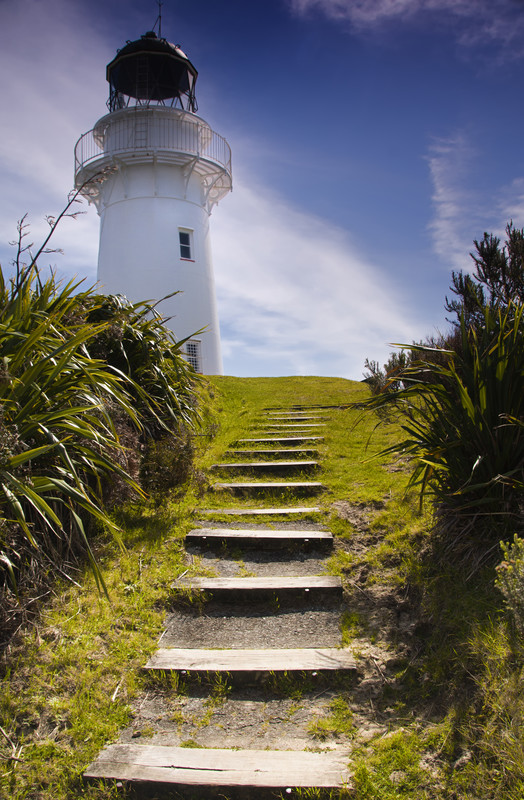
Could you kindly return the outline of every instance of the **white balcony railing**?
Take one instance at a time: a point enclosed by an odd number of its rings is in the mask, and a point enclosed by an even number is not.
[[[214,131],[203,121],[185,112],[180,113],[171,109],[145,109],[138,112],[116,112],[101,119],[94,128],[81,136],[75,147],[75,176],[80,177],[79,173],[85,174],[85,170],[90,171],[89,165],[99,159],[104,160],[132,155],[146,154],[150,152],[160,155],[170,156],[195,157],[207,163],[211,169],[214,165],[231,176],[231,150],[226,140]]]

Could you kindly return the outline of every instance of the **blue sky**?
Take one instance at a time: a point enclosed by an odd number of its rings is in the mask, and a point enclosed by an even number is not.
[[[223,0],[164,0],[162,34],[182,47],[200,72],[197,84],[198,113],[229,141],[233,151],[234,190],[211,214],[212,238],[225,372],[234,375],[330,375],[361,379],[365,357],[385,361],[392,342],[410,342],[446,328],[444,304],[452,269],[469,269],[472,241],[486,230],[502,235],[507,220],[524,227],[524,153],[523,142],[524,2],[520,0]],[[0,84],[3,102],[0,135],[0,259],[5,269],[14,255],[7,242],[15,238],[16,221],[27,211],[34,243],[45,234],[44,215],[59,212],[72,185],[74,142],[106,112],[105,66],[124,43],[152,28],[158,13],[153,0],[0,0]],[[66,277],[76,275],[95,283],[99,223],[94,209],[85,207],[86,214],[63,223],[54,243],[65,252],[46,257]]]

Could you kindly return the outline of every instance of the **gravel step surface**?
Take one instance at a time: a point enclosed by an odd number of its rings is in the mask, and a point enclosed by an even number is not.
[[[312,551],[308,553],[288,554],[278,553],[279,559],[275,559],[273,551],[256,550],[249,550],[237,559],[226,554],[222,557],[218,557],[216,553],[201,551],[197,546],[192,546],[187,548],[190,554],[197,553],[206,571],[212,570],[217,577],[238,576],[248,574],[252,576],[274,576],[278,575],[295,576],[316,575],[325,574],[325,560],[320,553]]]
[[[283,610],[255,609],[251,610],[244,604],[239,608],[231,607],[223,603],[206,605],[203,613],[176,610],[167,615],[166,630],[158,646],[184,648],[220,648],[243,649],[266,647],[277,648],[317,648],[338,647],[341,642],[339,610],[311,609]]]

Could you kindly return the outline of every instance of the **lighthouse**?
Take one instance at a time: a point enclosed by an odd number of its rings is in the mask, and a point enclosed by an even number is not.
[[[227,142],[198,115],[195,91],[197,71],[182,49],[151,31],[124,46],[107,66],[109,88],[108,113],[98,120],[93,129],[81,136],[75,147],[75,185],[96,206],[100,219],[98,282],[103,293],[124,295],[132,302],[147,300],[161,301],[159,309],[178,340],[187,339],[185,346],[186,357],[197,371],[207,374],[223,374],[210,241],[209,220],[212,209],[231,189],[231,151]]]

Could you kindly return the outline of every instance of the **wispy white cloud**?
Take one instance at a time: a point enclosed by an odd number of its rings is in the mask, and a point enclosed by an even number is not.
[[[400,291],[394,287],[389,277],[364,258],[346,232],[318,218],[291,207],[265,187],[243,184],[237,181],[233,196],[225,200],[213,223],[213,246],[220,315],[223,331],[225,367],[232,363],[241,364],[246,374],[272,366],[273,374],[332,374],[360,378],[366,356],[386,359],[390,341],[411,340],[424,332],[406,312]]]
[[[447,268],[460,269],[468,269],[471,263],[468,255],[471,245],[471,230],[477,232],[482,215],[476,194],[469,188],[469,176],[475,156],[475,152],[465,135],[461,134],[451,138],[438,140],[433,143],[428,158],[429,171],[433,188],[432,197],[434,216],[430,226],[435,252],[441,257]]]
[[[80,135],[104,113],[105,85],[103,65],[111,53],[93,27],[83,4],[66,3],[61,0],[48,0],[44,3],[37,0],[4,0],[0,5],[0,73],[2,77],[2,103],[4,111],[0,141],[0,171],[2,175],[2,191],[0,195],[0,255],[4,267],[14,255],[5,245],[16,236],[16,221],[27,213],[31,240],[38,244],[48,232],[45,215],[59,213],[73,184],[73,147]],[[65,220],[57,232],[52,245],[66,250],[66,260],[57,254],[46,258],[50,265],[66,268],[69,274],[79,271],[93,280],[96,261],[97,241],[95,216],[91,213],[75,222]],[[19,47],[13,47],[13,41],[19,41]]]
[[[502,211],[502,217],[505,223],[511,221],[518,227],[524,227],[524,177],[518,177],[513,180],[510,185],[502,190],[500,204]],[[501,236],[501,229],[496,233]]]
[[[302,15],[312,11],[318,11],[335,20],[345,20],[358,30],[366,30],[388,22],[397,21],[404,23],[417,20],[431,18],[432,25],[437,25],[463,21],[468,24],[459,26],[454,31],[455,35],[462,44],[474,45],[480,42],[492,42],[502,44],[516,44],[518,51],[522,53],[522,48],[519,44],[524,30],[524,8],[513,0],[287,0],[293,12]]]
[[[478,184],[478,177],[482,170],[482,157],[465,134],[459,134],[451,138],[434,141],[427,159],[433,188],[432,197],[434,216],[429,226],[433,241],[433,248],[447,268],[470,271],[473,266],[470,255],[473,239],[481,238],[485,230],[503,238],[506,223],[512,219],[517,227],[524,226],[524,177],[517,177],[508,185],[501,185],[491,189],[487,197]]]

